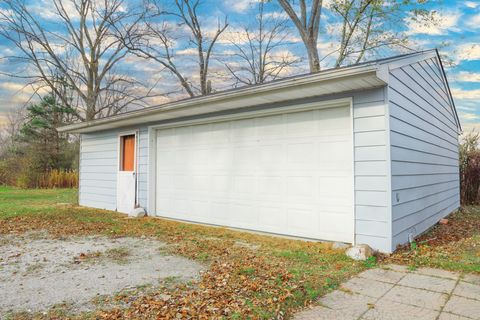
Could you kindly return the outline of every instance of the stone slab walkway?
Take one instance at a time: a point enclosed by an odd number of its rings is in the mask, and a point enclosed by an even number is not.
[[[367,270],[343,284],[339,289],[328,294],[319,300],[319,305],[295,315],[294,320],[319,320],[323,319],[332,320],[351,320],[355,319],[376,320],[404,320],[408,319],[423,320],[457,320],[480,319],[480,276],[472,275],[465,275],[437,269],[423,268],[410,272],[405,266],[390,265],[385,267]]]

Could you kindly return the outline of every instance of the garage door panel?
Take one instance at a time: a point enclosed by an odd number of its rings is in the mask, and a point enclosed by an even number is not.
[[[232,138],[234,142],[244,142],[255,141],[257,134],[257,130],[256,119],[245,119],[243,120],[238,120],[233,122],[231,133]]]
[[[171,174],[167,173],[163,173],[157,172],[157,181],[156,185],[157,187],[157,191],[164,193],[166,189],[167,191],[170,190],[172,188],[172,184],[173,180]]]
[[[291,208],[287,210],[287,220],[288,228],[292,234],[303,234],[308,237],[312,237],[312,235],[316,234],[318,230],[317,226],[320,216],[312,209]]]
[[[307,197],[311,198],[314,193],[316,188],[315,183],[314,177],[310,176],[286,176],[287,193],[288,197],[292,198],[297,197]],[[301,199],[298,201],[302,201],[305,199]]]
[[[251,205],[246,205],[248,204],[237,202],[239,203],[232,203],[230,206],[231,220],[235,223],[239,223],[239,226],[247,228],[252,225],[258,224],[258,207]]]
[[[348,191],[351,187],[351,178],[346,176],[339,176],[327,177],[323,176],[318,178],[318,192],[317,196],[325,198],[348,199],[352,194]]]
[[[317,153],[316,146],[314,142],[302,142],[300,143],[289,143],[287,146],[287,158],[288,164],[293,165],[300,165],[304,168],[305,165],[311,166],[315,165],[317,159],[316,155],[311,153]]]
[[[238,175],[233,177],[233,193],[236,194],[243,194],[249,196],[251,196],[256,193],[255,187],[256,183],[256,179],[255,176],[240,176]]]
[[[212,210],[211,208],[212,213],[211,215],[213,219],[213,223],[222,223],[228,225],[230,220],[228,218],[230,217],[229,208],[229,204],[226,202],[219,202],[213,201],[211,205]]]
[[[278,197],[282,196],[283,192],[284,186],[283,180],[281,176],[260,176],[257,180],[257,188],[256,192],[261,196],[269,196]]]
[[[256,167],[258,163],[258,158],[257,147],[253,146],[241,146],[234,148],[234,153],[233,151],[234,156],[232,160],[233,167],[231,168],[234,170],[238,169],[240,172],[247,168],[247,172],[252,170],[256,170]]]
[[[203,222],[208,221],[208,220],[210,213],[210,203],[211,202],[198,199],[192,199],[191,202],[191,206],[192,210],[187,214],[194,216],[192,217],[198,218],[199,221]]]
[[[168,196],[167,194],[162,193],[161,195],[157,194],[156,203],[157,209],[157,213],[159,213],[163,216],[168,216],[172,211],[171,204],[171,200]]]
[[[206,192],[210,189],[211,177],[210,175],[206,174],[194,174],[192,175],[191,176],[191,182],[190,186],[192,191],[197,192]]]
[[[191,127],[180,127],[178,128],[174,128],[173,139],[173,144],[179,146],[190,146],[192,141]]]
[[[285,130],[284,115],[279,115],[277,116],[258,118],[258,136],[265,140],[281,140],[284,136]]]
[[[318,144],[319,156],[319,161],[333,162],[340,161],[344,160],[345,155],[344,150],[348,149],[351,145],[351,141],[343,139],[345,140],[341,140],[333,142],[322,142]]]
[[[223,194],[227,194],[228,192],[229,187],[230,183],[230,179],[229,176],[225,175],[213,175],[212,178],[211,189],[208,191],[212,191],[213,193],[217,193],[223,196]]]
[[[274,172],[282,169],[284,165],[285,161],[283,156],[284,152],[284,148],[283,145],[264,145],[258,149],[257,156],[258,169],[264,172]]]
[[[211,155],[211,149],[209,148],[198,148],[192,150],[192,157],[191,161],[196,165],[203,166],[207,165],[210,163]]]
[[[291,138],[296,137],[308,137],[315,136],[317,129],[318,122],[314,119],[315,115],[314,111],[310,111],[308,112],[294,113],[286,115],[286,120],[287,124],[286,129],[286,135]]]
[[[351,138],[349,108],[316,110],[168,129],[157,131],[157,214],[171,218],[312,238],[351,242],[353,238],[353,151]]]

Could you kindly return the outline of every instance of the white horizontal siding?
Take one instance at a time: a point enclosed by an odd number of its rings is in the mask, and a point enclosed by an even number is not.
[[[459,206],[458,138],[458,130],[455,117],[441,71],[434,58],[390,71],[390,79],[388,91],[390,122],[390,126],[392,190],[391,198],[392,206],[392,223],[393,248],[408,241],[409,233],[416,237]]]
[[[104,132],[84,134],[81,135],[80,162],[79,203],[84,206],[110,210],[116,210],[116,185],[118,162],[118,138],[119,132],[136,130],[129,127],[129,129],[113,130]],[[138,156],[138,199],[141,206],[146,207],[147,203],[147,194],[146,190],[147,180],[147,163],[148,153],[146,152],[148,144],[147,128],[145,127],[140,129]]]
[[[108,133],[81,134],[80,159],[79,199],[79,204],[85,206],[111,210],[116,210],[116,190],[117,148],[117,141],[115,133],[112,132]]]

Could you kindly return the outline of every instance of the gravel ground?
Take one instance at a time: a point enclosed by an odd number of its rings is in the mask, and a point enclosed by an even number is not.
[[[0,320],[6,313],[23,311],[32,312],[39,312],[47,310],[53,306],[64,303],[70,305],[75,311],[85,311],[93,307],[92,299],[100,295],[111,295],[121,290],[146,285],[154,285],[163,279],[175,277],[176,281],[186,281],[197,277],[203,266],[185,258],[167,255],[161,251],[165,244],[151,239],[123,238],[114,239],[103,237],[79,237],[64,239],[53,239],[44,234],[36,234],[0,236]]]

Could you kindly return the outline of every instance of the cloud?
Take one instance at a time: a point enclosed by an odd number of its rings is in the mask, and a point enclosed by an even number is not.
[[[480,132],[480,123],[479,123],[465,122],[467,123],[462,123],[463,135],[467,134],[472,131]]]
[[[451,89],[453,97],[456,99],[462,100],[463,99],[475,99],[480,100],[480,89],[468,90],[466,90],[458,88],[453,88]]]
[[[4,90],[17,92],[22,90],[25,89],[25,85],[23,84],[18,83],[14,82],[1,82],[0,85],[0,89],[4,89]]]
[[[284,11],[274,11],[270,12],[264,13],[264,17],[266,18],[275,19],[283,20],[281,19],[289,19],[289,18],[288,14]]]
[[[35,12],[35,15],[40,17],[45,20],[54,21],[60,20],[62,18],[58,14],[58,12],[54,5],[53,1],[49,0],[34,1],[35,4],[29,6],[29,9],[33,12]],[[63,6],[70,19],[74,20],[79,19],[79,15],[78,11],[75,7],[74,1],[62,1]]]
[[[472,121],[479,120],[480,118],[478,114],[474,113],[470,113],[460,112],[459,115],[460,119],[466,121]]]
[[[471,28],[477,29],[480,28],[480,14],[478,14],[473,16],[467,20],[466,25]]]
[[[457,54],[456,59],[460,61],[467,60],[480,60],[480,44],[476,43],[466,43],[456,47]]]
[[[424,34],[427,35],[445,35],[449,31],[458,30],[457,25],[461,14],[457,12],[446,12],[442,13],[438,12],[433,12],[431,18],[433,18],[433,23],[428,19],[423,19],[415,17],[413,14],[409,14],[405,19],[408,27],[407,34],[410,35]]]
[[[462,71],[455,75],[455,77],[458,81],[469,82],[480,82],[480,72],[472,72]]]
[[[253,4],[260,1],[261,0],[225,0],[224,3],[225,7],[226,7],[233,11],[237,13],[244,13],[251,9]]]
[[[472,1],[465,1],[464,4],[466,7],[474,9],[478,6],[480,5],[480,3],[479,3]]]
[[[195,48],[187,48],[185,49],[184,49],[176,51],[176,54],[179,55],[193,56],[198,55],[198,50]]]

